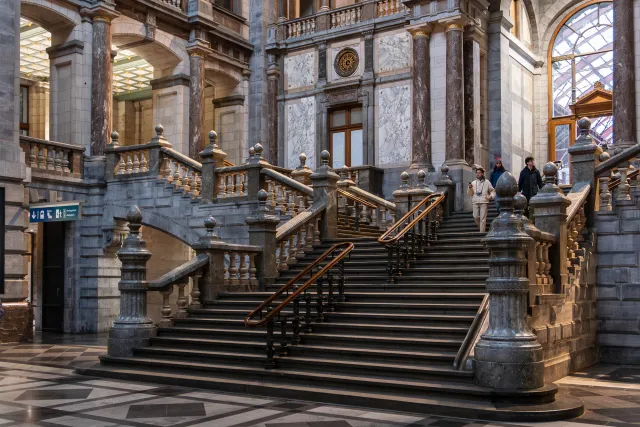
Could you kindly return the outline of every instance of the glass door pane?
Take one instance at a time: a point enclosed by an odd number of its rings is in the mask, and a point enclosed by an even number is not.
[[[555,160],[563,162],[558,172],[558,184],[570,184],[570,159],[568,150],[571,144],[571,124],[559,124],[554,126],[555,146]]]
[[[363,146],[363,130],[361,129],[351,131],[350,137],[351,159],[351,167],[364,165]]]
[[[340,168],[344,166],[346,157],[345,154],[345,132],[336,132],[332,134],[332,149],[331,151],[334,169]]]

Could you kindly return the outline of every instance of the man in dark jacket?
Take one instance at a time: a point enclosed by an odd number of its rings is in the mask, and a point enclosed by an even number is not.
[[[496,188],[498,179],[503,175],[506,170],[503,165],[502,163],[502,159],[500,157],[496,157],[495,161],[495,165],[491,174],[490,180],[491,184],[494,189]],[[496,206],[498,210],[498,212],[500,211],[500,207],[498,202],[496,200]]]
[[[526,198],[528,203],[531,198],[535,196],[540,188],[542,188],[543,184],[541,176],[539,172],[535,167],[534,161],[534,157],[527,157],[525,160],[526,166],[520,173],[518,184],[519,190]]]

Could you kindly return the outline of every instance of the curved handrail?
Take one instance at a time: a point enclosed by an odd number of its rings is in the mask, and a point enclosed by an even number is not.
[[[388,230],[383,235],[378,238],[378,243],[385,245],[397,242],[421,220],[426,216],[437,206],[444,200],[445,196],[443,193],[435,193],[428,196],[415,206]],[[433,203],[418,215],[407,225],[393,237],[390,237],[394,231],[396,231],[413,215],[428,203],[433,201]]]
[[[322,213],[326,207],[325,205],[317,206],[313,205],[299,213],[288,221],[280,226],[276,230],[276,242],[279,242],[283,239],[289,237],[290,234],[298,230],[300,226],[312,220]]]
[[[309,196],[313,196],[313,190],[312,188],[297,181],[283,174],[272,169],[264,168],[259,172],[265,175],[301,193]]]
[[[595,176],[599,176],[617,167],[622,163],[627,161],[640,155],[640,143],[632,146],[626,149],[619,153],[612,156],[607,160],[599,164],[595,167],[594,172]]]
[[[458,370],[462,370],[466,364],[466,362],[482,330],[482,326],[489,312],[489,294],[485,295],[474,319],[466,335],[460,348],[457,353],[453,363],[454,368]]]
[[[349,192],[354,195],[363,199],[370,201],[371,203],[378,204],[379,206],[391,211],[394,212],[396,211],[396,206],[395,204],[358,187],[353,186],[347,187],[345,191]]]
[[[202,164],[169,147],[163,147],[159,150],[168,155],[194,169],[198,171],[202,171]],[[129,148],[126,146],[122,147],[118,147],[115,151],[120,151],[120,148]],[[134,146],[140,149],[144,149],[144,145],[140,146]]]
[[[609,182],[608,187],[610,191],[618,187],[621,181],[620,177],[615,179]],[[633,171],[628,173],[627,175],[627,179],[632,179],[636,177],[640,174],[640,169],[636,169]]]
[[[350,193],[339,188],[337,190],[339,195],[341,195],[348,199],[349,199],[360,204],[369,208],[374,209],[376,208],[376,205],[372,204],[365,200]]]
[[[346,242],[336,244],[329,248],[312,263],[304,269],[277,291],[246,316],[244,322],[245,326],[250,327],[255,327],[264,325],[273,317],[279,314],[281,310],[311,286],[314,282],[346,257],[354,248],[354,244],[350,242]],[[329,256],[339,249],[343,249],[340,253],[300,286],[283,301],[260,320],[252,320],[253,317],[260,313],[274,301],[278,297],[295,285],[295,283]]]
[[[201,254],[166,273],[164,275],[157,279],[148,283],[149,290],[162,290],[171,285],[189,277],[199,270],[205,268],[209,262],[209,256],[206,254]]]
[[[570,225],[576,214],[579,212],[580,208],[585,202],[590,192],[591,187],[589,184],[585,186],[578,192],[571,192],[566,196],[571,202],[566,211],[567,215],[566,225]]]

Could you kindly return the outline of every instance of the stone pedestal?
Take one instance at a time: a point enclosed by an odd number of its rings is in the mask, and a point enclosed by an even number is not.
[[[305,153],[301,153],[299,156],[300,164],[291,174],[292,178],[301,183],[305,185],[310,186],[311,184],[311,180],[310,176],[314,173],[306,164],[307,157]]]
[[[555,179],[558,169],[554,163],[550,162],[543,167],[543,172],[545,185],[530,201],[529,207],[533,210],[535,218],[535,226],[541,231],[556,235],[556,244],[549,249],[549,258],[551,265],[550,275],[554,278],[555,289],[556,293],[562,293],[565,285],[567,284],[567,265],[566,260],[567,238],[567,216],[566,211],[571,202],[564,195],[562,191],[555,183]]]
[[[338,234],[337,219],[338,215],[337,204],[337,183],[340,177],[329,168],[330,153],[324,149],[321,154],[321,166],[310,176],[313,186],[313,205],[319,205],[323,204],[326,206],[324,214],[320,223],[320,240],[336,238]]]
[[[435,184],[437,191],[447,195],[443,203],[443,214],[445,218],[450,216],[454,210],[454,206],[456,189],[456,184],[452,181],[450,176],[448,175],[449,169],[447,165],[443,164],[440,169],[441,173],[439,178],[436,180]]]
[[[613,89],[613,110],[614,122],[613,126],[614,140],[614,147],[619,150],[633,146],[636,140],[636,91],[634,45],[634,0],[615,0],[613,6],[615,19],[613,23],[614,33],[614,51],[615,65],[613,69],[613,79],[615,83]]]
[[[140,236],[140,230],[142,219],[141,213],[137,206],[132,206],[127,214],[129,234],[123,243],[122,248],[117,254],[122,264],[121,271],[121,279],[118,285],[120,293],[120,313],[109,331],[108,346],[108,355],[116,357],[132,357],[134,347],[148,346],[150,338],[156,334],[156,327],[147,315],[147,297],[148,283],[146,279],[146,263],[151,257],[151,253],[147,250],[146,245]]]
[[[423,169],[417,172],[417,184],[409,190],[410,197],[412,206],[414,206],[418,203],[423,200],[430,195],[434,193],[428,186],[426,183],[426,173]]]
[[[273,215],[266,204],[268,196],[266,190],[260,190],[257,195],[258,201],[258,208],[251,216],[247,217],[245,221],[249,226],[249,244],[262,247],[263,251],[256,257],[256,266],[260,289],[264,290],[267,285],[273,284],[278,276],[277,266],[275,254],[277,250],[276,237],[277,227],[280,221],[278,216]]]
[[[204,304],[215,300],[220,292],[224,292],[225,260],[225,252],[227,246],[214,231],[217,224],[213,216],[210,216],[205,219],[204,223],[206,230],[206,235],[201,237],[199,241],[193,247],[197,254],[207,254],[209,258],[209,263],[207,267],[206,272],[202,277],[200,283],[200,301]]]
[[[572,179],[575,184],[573,189],[577,191],[587,184],[591,184],[591,191],[585,206],[585,212],[588,222],[587,226],[592,226],[593,218],[591,214],[595,210],[596,188],[595,168],[596,166],[596,152],[600,149],[594,142],[589,133],[591,125],[590,119],[582,118],[577,123],[580,133],[573,146],[570,147],[568,151],[571,156]]]
[[[396,206],[396,221],[398,221],[406,215],[411,208],[411,203],[412,203],[410,190],[411,190],[409,183],[409,175],[406,171],[401,174],[401,183],[397,190],[393,191],[393,196],[394,202]]]
[[[517,180],[507,171],[499,179],[496,190],[501,208],[500,216],[493,221],[490,231],[484,241],[490,252],[489,265],[490,269],[487,290],[490,296],[489,327],[475,347],[475,381],[477,385],[500,390],[529,390],[544,387],[544,373],[543,350],[536,337],[527,327],[527,296],[529,292],[529,281],[526,275],[526,261],[525,253],[532,239],[525,233],[521,220],[514,215],[514,197],[518,191]]]
[[[425,169],[430,172],[435,170],[432,163],[431,124],[430,75],[430,60],[429,47],[431,26],[413,30],[411,32],[413,38],[413,77],[412,82],[413,86],[412,111],[413,109],[412,122],[412,158],[411,169]]]
[[[103,155],[105,146],[108,142],[111,130],[112,110],[112,51],[111,20],[119,16],[118,11],[100,4],[90,9],[84,9],[80,12],[92,18],[93,33],[92,38],[92,74],[91,107],[91,155]]]

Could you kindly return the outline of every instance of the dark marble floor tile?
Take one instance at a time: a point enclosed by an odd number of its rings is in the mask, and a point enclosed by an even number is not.
[[[13,412],[9,414],[2,414],[3,419],[24,423],[33,423],[39,421],[58,417],[67,416],[70,414],[67,412],[51,408],[42,407],[28,406],[23,411],[17,412]]]
[[[35,400],[50,400],[73,399],[86,399],[92,391],[92,389],[65,389],[61,390],[56,389],[52,390],[27,390],[15,399],[16,401]]]
[[[613,381],[629,383],[640,383],[640,368],[625,367],[621,367],[600,378]]]
[[[290,402],[283,402],[272,405],[271,404],[270,408],[277,409],[292,410],[296,410],[307,407],[311,404],[308,403]]]
[[[462,427],[472,422],[473,421],[468,421],[449,419],[439,419],[441,420],[437,420],[434,422],[429,424],[429,426],[436,427]]]
[[[126,419],[147,418],[170,417],[202,416],[206,416],[206,411],[202,402],[196,402],[192,403],[168,404],[148,404],[130,405],[126,418]]]
[[[150,390],[145,393],[168,397],[181,395],[182,394],[189,393],[195,391],[194,389],[183,387],[168,386],[164,387],[159,387],[155,389]]]

